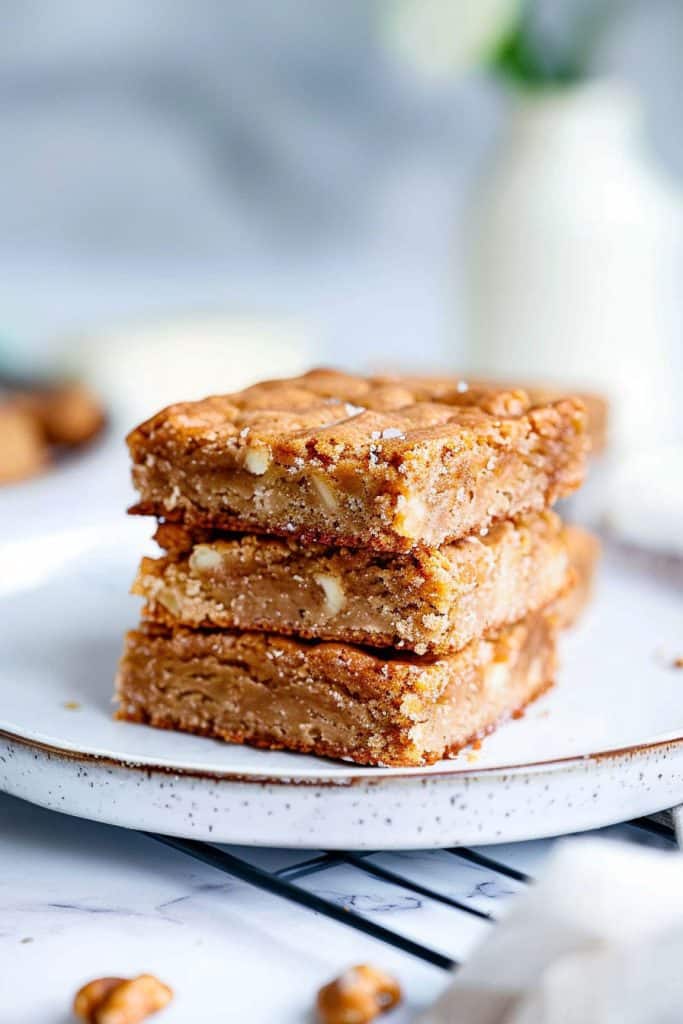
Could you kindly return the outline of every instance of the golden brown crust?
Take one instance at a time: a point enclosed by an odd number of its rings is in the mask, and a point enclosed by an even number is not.
[[[602,454],[607,447],[609,438],[609,428],[610,406],[606,396],[592,392],[570,389],[583,403],[586,409],[587,419],[586,430],[590,445],[591,456]],[[568,392],[556,384],[528,383],[513,383],[489,378],[477,378],[471,381],[472,386],[480,389],[513,387],[522,388],[527,394],[534,405],[543,405],[559,400]]]
[[[404,555],[380,554],[367,550],[340,549],[282,539],[205,533],[193,544],[191,535],[181,527],[166,525],[157,530],[157,539],[171,550],[164,559],[143,559],[132,591],[146,598],[144,618],[174,627],[247,629],[385,647],[407,648],[420,654],[456,652],[471,641],[548,604],[565,585],[568,568],[567,548],[560,519],[550,511],[497,524],[484,536],[473,536],[438,549],[419,549]]]
[[[140,500],[131,510],[198,527],[260,532],[394,551],[409,550],[417,544],[437,545],[526,510],[538,510],[578,487],[583,479],[585,455],[585,411],[580,400],[570,398],[535,406],[524,391],[509,389],[469,389],[458,378],[358,377],[319,369],[294,380],[265,382],[237,394],[170,406],[135,429],[128,438]]]
[[[443,658],[422,658],[390,652],[375,653],[343,644],[309,643],[258,633],[167,631],[157,627],[129,633],[117,680],[120,718],[273,749],[283,748],[372,764],[424,764],[449,755],[530,701],[552,683],[555,663],[555,628],[550,618],[540,613],[502,631],[493,639],[472,641],[462,652]]]

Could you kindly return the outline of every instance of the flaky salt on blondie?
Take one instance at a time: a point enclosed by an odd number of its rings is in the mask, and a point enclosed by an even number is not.
[[[327,544],[400,552],[422,545],[435,547],[526,511],[538,511],[577,488],[583,480],[586,450],[585,409],[580,400],[571,397],[536,405],[522,389],[471,388],[460,378],[362,377],[317,369],[299,378],[262,383],[235,394],[170,406],[134,430],[128,438],[139,501],[132,510],[197,527],[292,536]]]
[[[156,538],[168,552],[162,559],[143,558],[132,592],[145,597],[144,618],[164,625],[197,628],[240,628],[409,650],[419,654],[455,652],[473,640],[548,604],[566,584],[569,559],[564,529],[557,515],[547,511],[496,524],[482,536],[478,533],[438,549],[418,548],[410,554],[391,554],[322,546],[254,535],[191,535],[181,526],[161,525]]]

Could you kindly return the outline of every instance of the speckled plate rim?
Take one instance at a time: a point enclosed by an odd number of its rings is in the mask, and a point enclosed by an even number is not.
[[[506,776],[537,774],[563,770],[593,762],[633,758],[661,750],[683,747],[683,735],[673,734],[641,743],[582,754],[523,763],[505,764],[468,768],[456,765],[434,769],[423,767],[387,768],[355,765],[350,774],[344,774],[337,763],[327,771],[322,770],[319,775],[309,774],[300,776],[283,773],[271,775],[261,772],[240,772],[212,770],[160,764],[152,760],[121,758],[57,745],[0,728],[0,739],[69,760],[113,766],[123,769],[209,780],[213,782],[252,783],[261,785],[326,786],[350,786],[358,783],[381,784],[403,779],[425,778],[430,780]]]
[[[216,778],[66,753],[0,734],[0,789],[39,806],[110,825],[220,843],[305,849],[406,850],[514,842],[589,830],[669,808],[683,803],[683,744],[679,741],[660,743],[595,758],[577,758],[507,771],[496,769],[430,774],[393,775],[295,780],[226,776]]]

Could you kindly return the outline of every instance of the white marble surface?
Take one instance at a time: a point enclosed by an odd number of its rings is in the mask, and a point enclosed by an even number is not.
[[[368,960],[396,972],[405,988],[407,1002],[390,1019],[393,1024],[403,1024],[438,994],[449,978],[444,972],[326,919],[245,885],[141,835],[44,811],[6,796],[0,796],[0,1023],[5,1024],[68,1024],[70,1001],[77,987],[92,976],[152,971],[175,988],[176,996],[163,1021],[217,1024],[232,1020],[253,1024],[310,1024],[313,994],[324,981],[351,963]],[[464,959],[492,925],[341,864],[296,880],[303,886],[458,959]],[[372,858],[380,865],[498,916],[521,884],[443,851],[380,854]],[[487,848],[485,853],[530,874],[539,873],[551,841]],[[238,849],[233,851],[272,871],[305,861],[308,853]],[[671,846],[627,825],[605,831],[630,841]]]

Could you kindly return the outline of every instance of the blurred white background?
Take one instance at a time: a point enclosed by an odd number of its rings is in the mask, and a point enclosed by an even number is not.
[[[47,3],[3,2],[0,41],[0,153],[3,168],[0,195],[0,303],[4,348],[39,365],[67,333],[141,317],[214,310],[294,316],[310,323],[316,359],[353,367],[365,364],[456,365],[463,356],[461,227],[471,188],[497,140],[510,102],[509,92],[480,68],[461,75],[424,77],[384,44],[377,26],[384,0],[285,0],[244,4],[202,0],[106,4],[76,0]],[[612,3],[611,17],[591,57],[593,70],[617,75],[637,86],[645,105],[648,137],[663,169],[683,178],[683,135],[679,103],[683,90],[683,4],[678,0]],[[559,1],[542,5],[561,28],[568,5]]]

